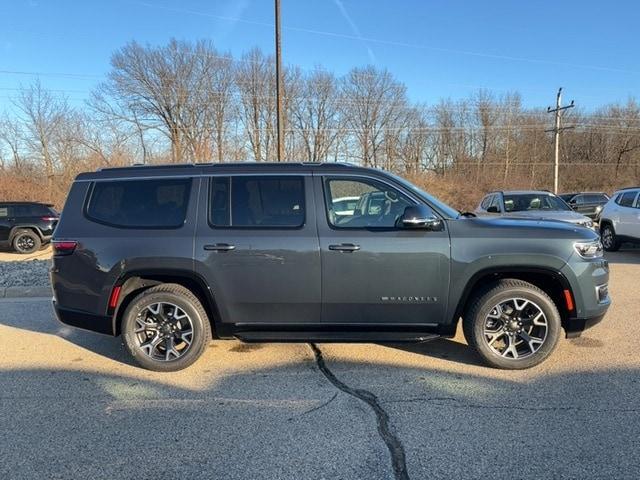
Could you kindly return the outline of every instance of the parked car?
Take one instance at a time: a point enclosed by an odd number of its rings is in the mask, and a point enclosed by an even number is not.
[[[252,163],[115,168],[79,175],[73,184],[53,240],[54,254],[51,276],[56,316],[65,324],[122,337],[125,347],[139,364],[152,370],[171,371],[188,367],[202,354],[212,337],[257,342],[289,341],[312,342],[388,342],[421,341],[438,336],[452,337],[461,318],[466,339],[489,365],[509,369],[527,368],[542,362],[555,348],[563,328],[567,336],[575,336],[602,319],[610,303],[607,287],[609,274],[597,233],[564,223],[476,217],[455,210],[401,178],[382,171],[339,164],[260,164]],[[352,214],[335,215],[334,198],[361,197]]]
[[[517,218],[562,221],[594,229],[594,222],[589,218],[572,210],[561,198],[547,191],[496,191],[486,195],[480,203],[475,212],[479,215],[490,215]]]
[[[617,251],[623,242],[640,243],[640,187],[621,189],[614,193],[608,203],[605,205],[600,214],[600,230],[604,249],[608,251]]]
[[[574,193],[560,194],[559,197],[563,199],[573,210],[594,220],[596,220],[605,204],[608,202],[609,198],[604,192],[581,192],[579,193]]]
[[[358,196],[352,196],[350,197],[340,197],[335,199],[332,203],[334,211],[336,215],[353,215],[354,210],[357,208],[360,197]]]
[[[11,248],[18,253],[25,254],[33,253],[49,242],[59,219],[59,215],[51,205],[34,202],[0,202],[0,247]]]

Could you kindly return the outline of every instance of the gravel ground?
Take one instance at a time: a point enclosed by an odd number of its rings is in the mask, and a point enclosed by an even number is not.
[[[14,261],[4,262],[0,261],[0,287],[12,287],[16,286],[33,287],[45,287],[49,285],[49,272],[51,260],[31,260],[29,261]]]

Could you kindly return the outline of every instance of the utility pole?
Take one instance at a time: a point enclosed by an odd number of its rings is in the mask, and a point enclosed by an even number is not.
[[[277,161],[281,163],[284,159],[284,151],[283,124],[282,113],[283,109],[282,104],[282,83],[281,72],[282,68],[281,63],[280,16],[280,0],[275,0],[275,43],[276,65],[276,112],[277,134]]]
[[[563,111],[574,107],[574,101],[572,100],[570,104],[566,106],[561,106],[562,94],[562,87],[560,87],[557,94],[556,108],[552,109],[548,106],[547,113],[555,113],[555,127],[544,131],[549,132],[554,132],[555,153],[554,174],[554,193],[558,195],[559,160],[559,149],[560,135],[561,131],[572,128],[574,126],[561,127],[561,119]]]

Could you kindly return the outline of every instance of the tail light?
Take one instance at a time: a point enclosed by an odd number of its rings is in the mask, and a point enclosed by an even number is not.
[[[73,253],[77,246],[77,241],[52,241],[52,245],[55,255],[69,255]]]

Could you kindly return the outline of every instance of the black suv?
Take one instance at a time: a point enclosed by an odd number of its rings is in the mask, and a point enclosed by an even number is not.
[[[610,303],[607,286],[609,271],[598,235],[590,229],[559,222],[502,218],[479,218],[456,211],[401,178],[381,171],[338,164],[261,164],[251,163],[134,167],[104,170],[79,175],[71,188],[54,240],[54,259],[51,273],[56,314],[63,323],[112,335],[122,335],[125,346],[141,366],[154,370],[171,371],[191,365],[202,353],[212,338],[237,338],[247,342],[389,342],[420,341],[438,336],[454,336],[460,318],[467,340],[490,366],[520,370],[542,362],[554,349],[563,330],[572,337],[602,319]],[[344,209],[344,198],[354,199],[351,210]]]
[[[557,195],[561,198],[575,211],[592,219],[592,220],[596,220],[603,208],[605,204],[609,201],[609,197],[604,192],[583,192],[581,193],[569,193]]]
[[[0,247],[9,247],[22,254],[29,254],[39,250],[41,246],[49,242],[59,219],[58,213],[54,210],[52,205],[33,202],[0,202]]]

